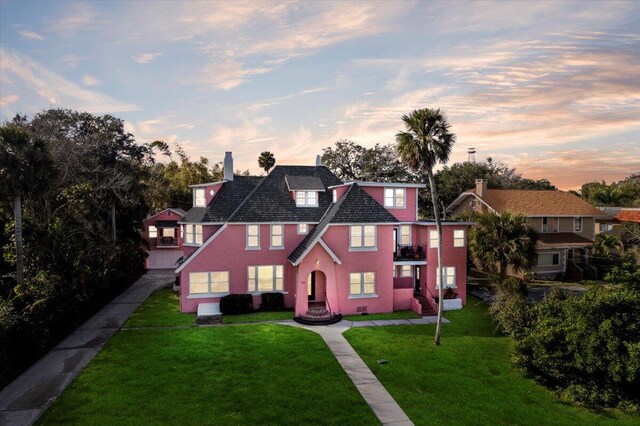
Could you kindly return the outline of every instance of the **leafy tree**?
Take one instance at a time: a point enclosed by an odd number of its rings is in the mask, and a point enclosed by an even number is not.
[[[595,246],[595,250],[597,255],[605,257],[609,257],[613,254],[621,254],[624,248],[623,243],[621,239],[618,235],[610,234],[598,234],[596,237]]]
[[[395,144],[377,144],[371,148],[366,148],[352,141],[340,140],[335,143],[335,147],[328,147],[323,149],[322,162],[337,176],[344,181],[353,180],[387,182],[413,182],[417,179],[398,158],[396,154]]]
[[[398,144],[397,151],[401,160],[413,170],[426,173],[429,183],[438,237],[437,251],[438,263],[438,272],[440,276],[438,315],[434,344],[439,345],[441,330],[444,281],[442,271],[442,228],[436,187],[433,172],[434,166],[438,163],[445,164],[448,160],[455,141],[455,135],[450,132],[450,126],[443,112],[438,109],[423,108],[402,117],[406,130],[397,133],[396,138]]]
[[[501,282],[507,277],[507,269],[510,265],[515,272],[525,270],[534,265],[537,259],[536,244],[538,238],[537,233],[528,225],[528,216],[518,213],[503,212],[502,214],[486,213],[477,217],[476,226],[469,232],[469,242],[468,246],[471,257],[476,265],[486,270],[495,271],[497,265]]]
[[[16,257],[16,275],[18,284],[24,284],[24,267],[22,221],[22,199],[25,194],[37,196],[47,189],[53,172],[53,165],[46,142],[42,139],[31,135],[23,128],[16,125],[6,124],[0,128],[0,194],[4,197],[13,197],[14,220]]]
[[[260,155],[258,159],[258,163],[259,167],[263,169],[266,173],[268,173],[270,169],[274,166],[276,161],[274,156],[272,152],[267,151],[263,151]]]
[[[582,198],[594,205],[598,206],[615,207],[629,207],[640,206],[640,174],[634,174],[622,180],[608,184],[605,182],[591,182],[583,185],[580,192]]]

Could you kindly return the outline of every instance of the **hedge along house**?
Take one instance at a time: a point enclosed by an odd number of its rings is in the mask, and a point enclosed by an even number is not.
[[[233,176],[232,153],[226,153],[224,181],[193,186],[194,206],[180,221],[185,233],[184,261],[176,271],[180,275],[182,312],[195,312],[200,304],[219,303],[221,297],[231,293],[251,293],[254,298],[254,306],[260,306],[261,293],[283,293],[286,307],[294,308],[297,316],[329,316],[337,314],[380,313],[411,309],[419,313],[434,312],[437,291],[436,270],[437,264],[435,223],[417,221],[417,191],[425,185],[417,184],[363,182],[343,182],[317,160],[315,166],[276,166],[266,177]],[[445,223],[443,237],[444,286],[454,289],[450,305],[460,307],[466,302],[466,223]]]
[[[178,222],[186,212],[178,208],[169,208],[147,218],[143,223],[143,237],[147,243],[148,255],[145,264],[146,269],[174,269],[182,255],[182,241],[181,228]]]

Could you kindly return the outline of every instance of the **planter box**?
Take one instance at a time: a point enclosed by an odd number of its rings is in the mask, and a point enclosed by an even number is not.
[[[458,298],[454,299],[444,299],[443,302],[443,311],[454,310],[462,309],[462,299]]]

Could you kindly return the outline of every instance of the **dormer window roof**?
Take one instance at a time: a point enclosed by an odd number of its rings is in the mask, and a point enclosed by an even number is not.
[[[324,192],[325,190],[324,184],[320,178],[315,176],[296,176],[288,175],[284,177],[289,191],[309,191]]]

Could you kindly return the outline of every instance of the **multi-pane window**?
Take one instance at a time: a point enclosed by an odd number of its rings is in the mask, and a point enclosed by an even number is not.
[[[431,248],[435,248],[438,246],[439,236],[437,230],[430,230],[429,233],[429,245]]]
[[[452,287],[456,287],[455,267],[442,267],[442,276],[444,283],[444,288]],[[438,268],[436,268],[437,273],[436,282],[436,288],[439,288],[440,284],[440,272]]]
[[[252,224],[250,225],[246,225],[246,248],[251,249],[260,249],[260,238],[259,234],[260,226]]]
[[[405,197],[406,193],[404,188],[384,188],[384,203],[385,207],[400,208],[405,208]]]
[[[560,264],[559,253],[541,253],[539,254],[538,255],[538,266],[551,266],[558,265]]]
[[[400,276],[405,278],[408,277],[412,277],[413,275],[413,267],[410,265],[402,265],[401,267]]]
[[[272,224],[271,227],[271,235],[270,248],[283,248],[284,246],[283,236],[284,230],[284,226],[281,224]]]
[[[399,228],[400,241],[399,242],[400,245],[411,245],[411,226],[409,225],[401,225]]]
[[[359,272],[357,273],[350,273],[350,285],[349,294],[352,296],[360,296],[375,295],[376,285],[375,272]]]
[[[350,228],[350,247],[360,249],[371,249],[376,247],[376,225],[352,225]]]
[[[307,234],[308,232],[308,224],[304,223],[297,225],[297,234],[301,235],[303,234]]]
[[[464,247],[465,245],[465,231],[463,230],[454,230],[453,236],[454,238],[454,247]]]
[[[185,238],[186,244],[202,244],[203,240],[203,230],[202,225],[192,224],[187,224],[185,227]]]
[[[574,220],[574,232],[582,232],[583,224],[583,218],[581,217],[575,217]]]
[[[215,294],[225,294],[229,293],[229,271],[218,271],[216,272],[191,272],[189,275],[189,294],[192,295]]]
[[[248,292],[252,293],[255,292],[283,292],[283,265],[268,265],[264,266],[248,266]]]
[[[317,191],[296,191],[296,205],[300,207],[318,207],[318,196]]]
[[[196,207],[206,207],[205,190],[204,188],[194,188],[193,191],[193,206]]]
[[[156,226],[151,225],[148,229],[149,237],[150,238],[156,238],[157,236],[157,230]]]

